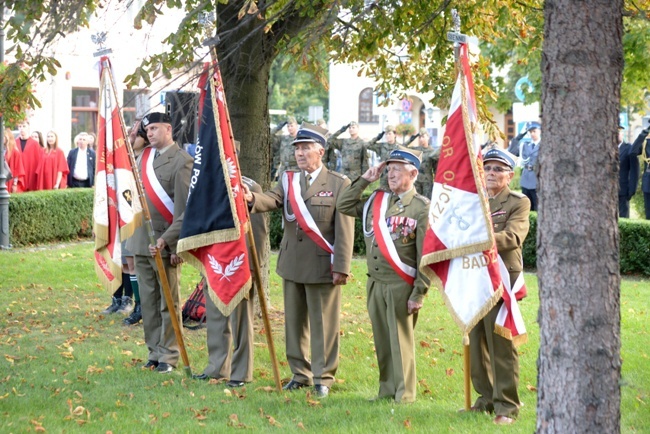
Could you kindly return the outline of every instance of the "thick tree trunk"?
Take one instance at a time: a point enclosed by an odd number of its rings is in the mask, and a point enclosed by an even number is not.
[[[248,25],[236,19],[236,8],[231,8],[219,14],[220,23],[218,33],[221,40],[217,48],[222,76],[235,138],[242,143],[239,157],[242,173],[258,182],[265,191],[270,185],[270,159],[268,97],[268,83],[271,67],[275,54],[258,23],[250,20]],[[265,289],[267,303],[270,307],[269,288],[269,262],[270,246],[267,238],[264,245],[255,247],[262,253],[260,262],[263,285]]]
[[[582,2],[567,0],[546,0],[545,5],[545,26],[542,65],[543,82],[542,97],[543,116],[538,191],[540,202],[537,241],[540,306],[539,321],[541,330],[538,379],[537,433],[615,433],[620,431],[620,312],[619,239],[617,222],[618,164],[616,141],[623,62],[622,37],[622,4],[621,0]]]

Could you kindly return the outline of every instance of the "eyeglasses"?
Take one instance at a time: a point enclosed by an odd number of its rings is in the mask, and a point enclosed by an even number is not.
[[[486,172],[490,172],[490,171],[498,173],[508,172],[512,171],[508,168],[497,166],[484,166],[484,171]]]

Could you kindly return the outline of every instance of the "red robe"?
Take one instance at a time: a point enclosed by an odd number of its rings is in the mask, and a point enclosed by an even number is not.
[[[59,189],[64,189],[67,185],[67,176],[69,170],[65,156],[61,149],[58,148],[49,153],[45,153],[41,164],[37,172],[37,190],[53,190],[56,183],[58,171],[63,173],[60,182]]]
[[[16,146],[12,152],[11,157],[7,156],[10,154],[5,153],[5,159],[9,167],[13,177],[12,180],[6,182],[7,190],[9,193],[13,193],[12,186],[17,182],[17,188],[16,192],[21,192],[25,191],[25,172],[22,159],[22,153],[19,146]]]
[[[38,190],[38,185],[37,172],[42,162],[44,155],[44,150],[40,146],[37,141],[29,137],[22,153],[22,157],[25,174],[25,191],[33,191]],[[20,147],[20,138],[16,139],[17,147]]]

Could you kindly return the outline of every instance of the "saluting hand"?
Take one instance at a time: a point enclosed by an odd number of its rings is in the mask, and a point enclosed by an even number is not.
[[[380,178],[381,175],[387,163],[383,162],[378,165],[370,168],[362,175],[362,179],[363,178],[369,182],[373,182]]]

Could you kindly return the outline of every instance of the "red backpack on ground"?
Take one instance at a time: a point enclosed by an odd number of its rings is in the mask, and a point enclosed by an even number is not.
[[[195,289],[184,303],[182,309],[182,316],[183,326],[192,330],[205,326],[206,320],[206,305],[205,294],[203,289],[205,284],[205,278],[203,277],[197,285]],[[193,325],[194,321],[198,324]]]

